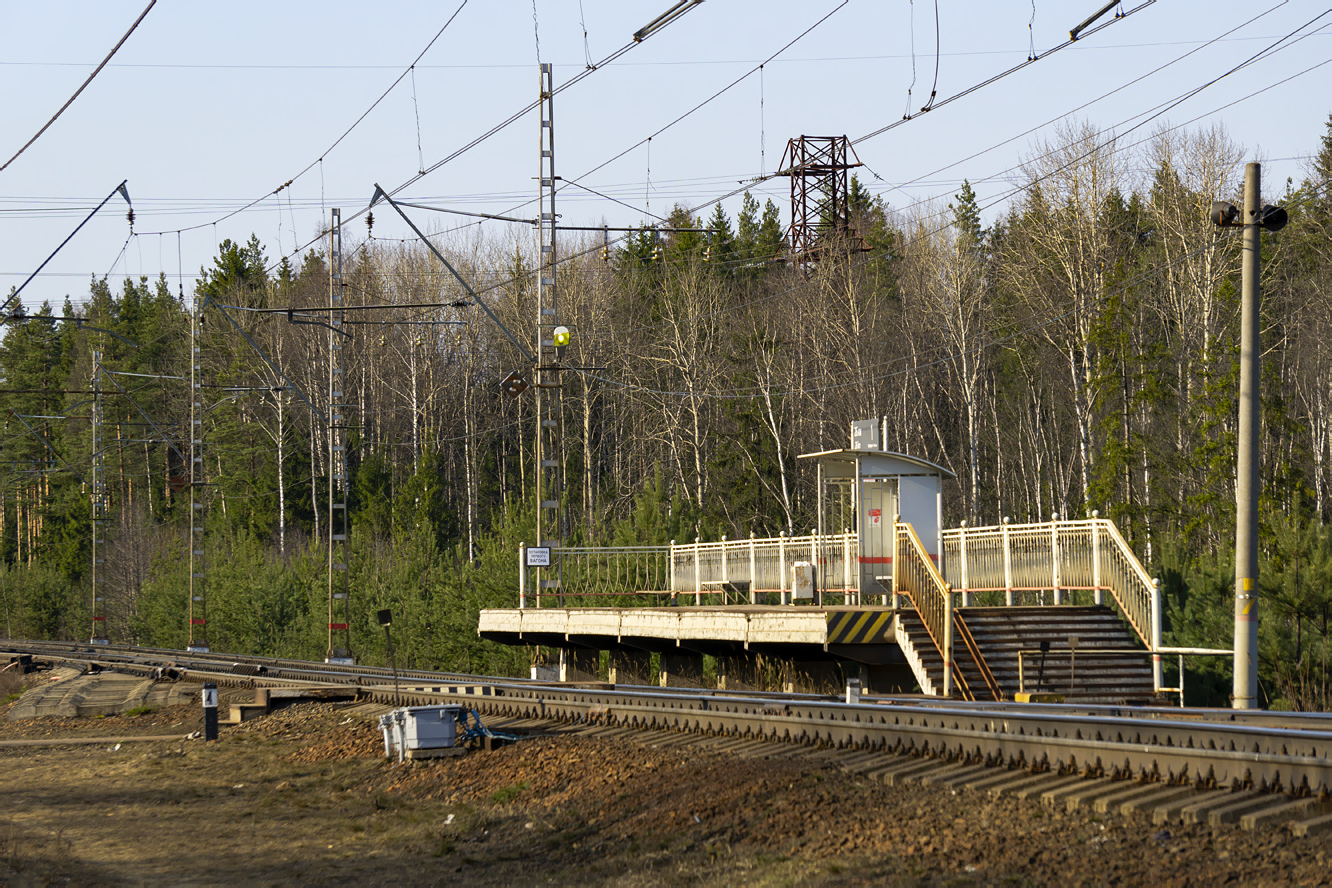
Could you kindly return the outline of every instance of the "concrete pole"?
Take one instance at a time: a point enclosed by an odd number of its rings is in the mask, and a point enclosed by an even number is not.
[[[1234,678],[1232,706],[1236,709],[1258,709],[1257,690],[1258,582],[1259,406],[1260,381],[1259,294],[1261,210],[1260,195],[1260,164],[1250,162],[1246,167],[1244,190],[1242,249],[1242,284],[1239,411],[1238,418],[1237,492],[1235,582]]]

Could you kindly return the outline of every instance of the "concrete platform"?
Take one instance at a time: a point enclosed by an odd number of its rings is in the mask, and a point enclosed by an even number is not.
[[[880,607],[734,605],[711,607],[597,608],[538,608],[482,610],[477,631],[484,638],[510,645],[531,645],[598,650],[633,650],[670,653],[680,650],[720,657],[748,653],[808,661],[837,659],[877,665],[906,662],[895,639],[896,610]]]

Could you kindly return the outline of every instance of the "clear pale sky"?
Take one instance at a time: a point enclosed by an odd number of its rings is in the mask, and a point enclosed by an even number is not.
[[[392,191],[536,99],[538,58],[553,65],[558,86],[619,49],[675,0],[474,0],[293,3],[159,1],[114,58],[51,128],[0,175],[0,290],[19,285],[123,178],[137,213],[131,240],[121,198],[115,197],[22,293],[27,307],[86,298],[90,276],[167,275],[174,291],[182,273],[186,294],[224,237],[243,242],[256,233],[273,261],[314,239],[335,205],[348,217],[366,208],[376,181]],[[937,103],[1066,40],[1069,30],[1103,2],[939,0],[936,56],[935,3],[924,0],[710,0],[555,98],[557,172],[623,204],[568,186],[558,206],[567,225],[635,225],[678,204],[697,207],[778,166],[787,139],[801,134],[865,136],[925,105],[937,78]],[[1251,159],[1262,159],[1268,199],[1304,176],[1332,107],[1332,12],[1317,4],[1158,1],[998,82],[855,145],[863,180],[898,209],[931,198],[947,200],[967,177],[980,196],[987,225],[1004,209],[1020,160],[1067,114],[1121,134],[1121,144],[1136,143],[1161,124],[1223,124]],[[9,159],[66,101],[141,13],[148,0],[0,3],[5,49],[0,55],[0,164]],[[461,210],[531,216],[537,171],[537,118],[533,112],[401,191],[400,198]],[[1151,119],[1147,117],[1293,32],[1304,37]],[[667,125],[776,53],[776,58],[688,117],[598,171],[584,175]],[[335,148],[328,149],[410,65],[456,11],[457,16],[410,73]],[[756,196],[773,198],[788,219],[788,181],[779,177],[753,186]],[[406,229],[385,209],[376,210],[376,236],[401,237]],[[412,211],[431,232],[466,224],[464,218]],[[531,226],[485,223],[488,234],[531,237]],[[1124,85],[1194,50],[1193,54],[1134,85]],[[359,238],[366,229],[358,218],[344,236]],[[740,199],[724,202],[734,218]],[[261,197],[252,209],[222,218]]]

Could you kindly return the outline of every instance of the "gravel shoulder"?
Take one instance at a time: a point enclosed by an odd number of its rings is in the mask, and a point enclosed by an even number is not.
[[[537,737],[497,750],[430,762],[397,764],[384,759],[380,734],[371,720],[344,705],[300,704],[230,729],[216,743],[181,741],[0,749],[0,885],[90,884],[109,885],[535,884],[654,885],[1328,885],[1332,839],[1296,838],[1276,828],[1247,833],[1231,827],[1153,825],[1145,819],[1054,811],[1037,803],[932,787],[888,787],[808,761],[758,759],[568,736]],[[199,708],[183,705],[130,716],[7,721],[9,705],[0,707],[0,739],[120,736],[187,733],[203,727]]]

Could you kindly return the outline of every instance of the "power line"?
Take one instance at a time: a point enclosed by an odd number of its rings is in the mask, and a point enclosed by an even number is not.
[[[97,67],[79,87],[75,92],[33,137],[26,143],[0,168],[1,173],[29,148],[63,113],[67,109],[102,70],[135,30],[158,0],[150,0],[147,6],[131,26]]]

